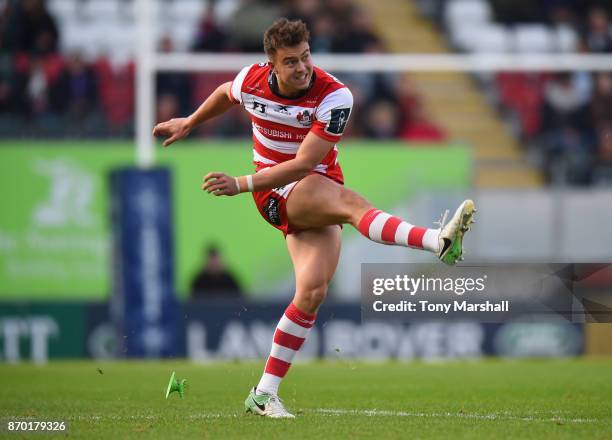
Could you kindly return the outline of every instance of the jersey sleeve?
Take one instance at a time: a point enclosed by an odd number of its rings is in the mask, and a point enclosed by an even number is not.
[[[324,97],[315,112],[315,118],[311,130],[320,137],[331,142],[339,142],[343,134],[351,113],[353,104],[353,96],[348,88],[342,87]]]
[[[252,67],[252,64],[243,68],[236,76],[232,82],[230,89],[230,96],[233,102],[237,103],[242,104],[242,96],[241,92],[243,83],[248,73]]]

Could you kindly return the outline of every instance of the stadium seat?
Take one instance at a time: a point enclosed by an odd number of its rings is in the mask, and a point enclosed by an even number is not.
[[[189,50],[193,43],[195,36],[196,28],[195,24],[186,23],[186,24],[180,26],[170,32],[175,51],[180,52],[185,52]]]
[[[181,21],[186,20],[198,20],[202,15],[205,9],[206,3],[200,0],[183,0],[179,1],[174,1],[169,3],[164,14],[172,19]]]
[[[47,8],[54,18],[63,22],[66,20],[69,20],[75,16],[76,12],[75,1],[57,0],[49,0],[47,3]]]
[[[216,20],[220,23],[227,23],[234,14],[237,9],[240,5],[239,0],[217,0],[215,8],[216,16]]]
[[[90,26],[86,23],[84,23],[75,16],[63,22],[63,26],[60,43],[63,52],[69,52],[77,50],[83,53],[87,59],[91,60],[95,58],[99,51],[98,33]]]
[[[487,24],[483,26],[462,26],[454,31],[453,42],[459,47],[464,50],[472,52],[504,53],[509,51],[511,47],[511,37],[509,31],[502,25]]]
[[[490,21],[492,17],[492,11],[490,5],[484,0],[454,0],[447,3],[444,13],[444,19],[446,24],[449,28],[453,28],[457,26],[478,25],[486,23]]]
[[[563,52],[573,52],[577,51],[579,38],[576,32],[572,27],[566,25],[557,26],[554,30],[555,46],[556,50]]]
[[[119,13],[119,6],[117,0],[88,0],[83,3],[81,13],[84,18],[88,20],[105,21],[112,21],[117,20]]]
[[[514,50],[520,53],[543,53],[555,50],[555,39],[552,31],[546,25],[532,24],[522,24],[515,27],[513,36]]]

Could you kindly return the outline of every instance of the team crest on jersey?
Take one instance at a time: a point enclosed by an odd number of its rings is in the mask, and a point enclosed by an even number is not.
[[[263,114],[265,114],[267,105],[263,103],[257,101],[253,101],[253,105],[252,109],[257,112]]]
[[[349,118],[351,108],[341,108],[339,109],[331,109],[331,115],[330,120],[325,130],[327,132],[331,134],[338,135],[343,133]]]
[[[311,113],[307,110],[302,110],[304,111],[299,112],[296,117],[299,123],[304,126],[310,126],[312,123],[312,117]]]
[[[263,210],[269,222],[274,225],[279,226],[282,224],[281,220],[279,202],[277,198],[270,197],[267,201],[263,207]]]

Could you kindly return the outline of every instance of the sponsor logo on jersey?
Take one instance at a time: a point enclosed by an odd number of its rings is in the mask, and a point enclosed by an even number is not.
[[[349,118],[351,108],[340,108],[338,109],[331,109],[331,115],[330,120],[325,130],[327,132],[331,134],[339,135],[343,133]]]
[[[265,114],[267,105],[263,103],[257,101],[253,101],[253,105],[252,109],[257,112],[263,114]]]
[[[254,122],[253,123],[253,127],[265,136],[269,138],[280,138],[276,140],[286,140],[290,142],[300,141],[305,138],[305,134],[296,134],[286,131],[264,127]]]
[[[299,112],[296,117],[298,122],[302,125],[305,126],[310,126],[312,123],[312,117],[311,113],[307,110],[302,110],[304,111]]]
[[[264,205],[263,210],[269,222],[274,225],[279,226],[281,225],[281,218],[280,213],[279,200],[275,198],[270,197]]]
[[[290,114],[289,107],[290,106],[286,105],[277,104],[274,109],[277,113],[288,114]]]

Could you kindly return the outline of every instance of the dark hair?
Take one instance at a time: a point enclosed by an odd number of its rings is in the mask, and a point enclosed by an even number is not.
[[[220,250],[217,244],[215,243],[208,243],[204,248],[204,255],[211,257],[216,256],[220,254]]]
[[[277,50],[282,47],[292,47],[309,40],[310,34],[305,23],[301,20],[297,20],[291,21],[286,18],[279,18],[265,31],[263,40],[264,50],[267,55],[271,56],[275,54]]]

